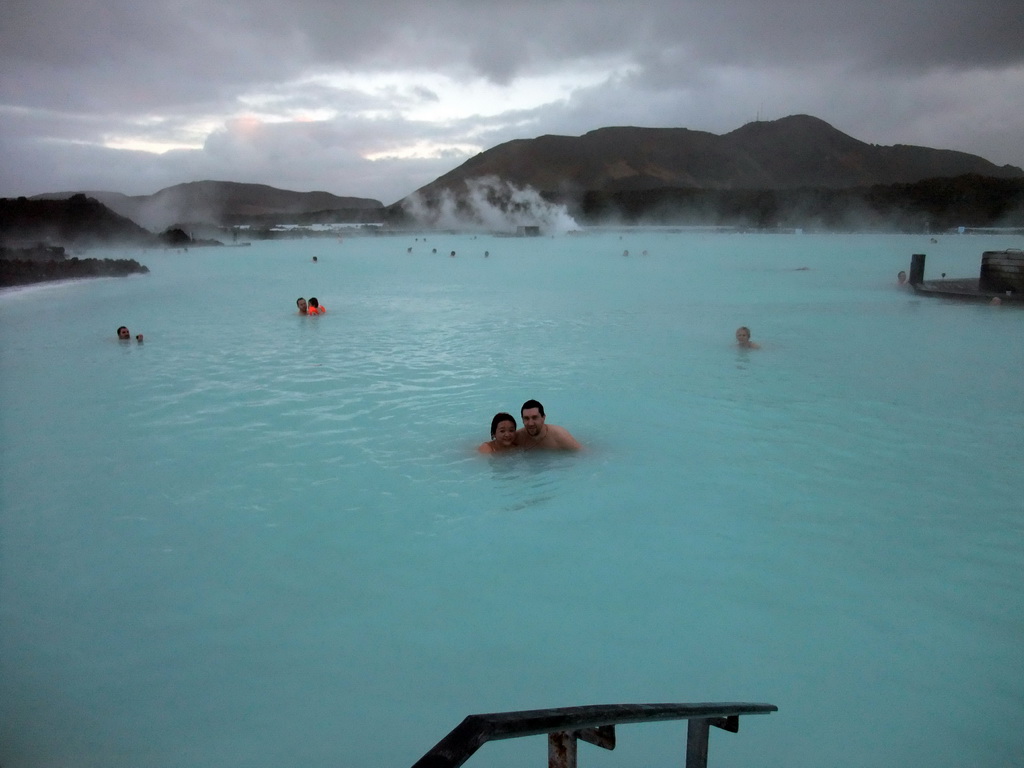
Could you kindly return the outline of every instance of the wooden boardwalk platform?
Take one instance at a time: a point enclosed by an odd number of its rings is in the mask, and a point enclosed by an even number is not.
[[[916,294],[920,295],[977,302],[991,303],[994,298],[998,298],[1002,304],[1007,304],[1024,306],[1024,292],[1020,291],[997,290],[983,284],[980,278],[966,278],[931,280],[923,280],[925,256],[921,254],[914,254],[912,260],[909,285]]]

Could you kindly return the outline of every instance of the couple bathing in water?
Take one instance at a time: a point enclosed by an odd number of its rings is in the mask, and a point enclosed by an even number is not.
[[[491,440],[479,446],[478,451],[482,453],[494,453],[526,449],[566,450],[571,451],[580,450],[581,446],[567,430],[559,426],[545,423],[545,412],[542,404],[535,400],[528,400],[522,405],[521,412],[523,427],[517,430],[516,422],[513,416],[504,412],[496,414],[492,420],[491,429]]]
[[[313,315],[322,314],[326,312],[325,308],[321,307],[318,301],[315,297],[311,297],[308,301],[305,298],[301,297],[296,300],[299,315]]]

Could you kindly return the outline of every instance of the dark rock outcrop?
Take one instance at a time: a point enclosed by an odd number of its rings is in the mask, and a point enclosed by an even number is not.
[[[218,240],[210,238],[198,238],[180,228],[169,228],[158,236],[159,241],[166,247],[177,248],[183,248],[209,246],[223,246],[222,242]]]
[[[97,200],[78,194],[64,200],[29,200],[23,197],[15,199],[0,199],[0,244],[9,247],[33,243],[43,243],[80,248],[122,246],[152,246],[157,244],[154,234],[134,222],[113,212]]]
[[[61,246],[54,246],[38,243],[29,247],[15,248],[0,247],[0,260],[8,259],[37,262],[62,261],[66,258],[65,248]]]
[[[92,277],[122,276],[149,272],[148,268],[132,259],[67,258],[65,247],[76,248],[130,246],[153,247],[161,244],[156,236],[127,219],[112,212],[96,200],[76,194],[67,200],[28,200],[24,198],[0,200],[0,286],[5,287],[46,281]]]
[[[73,257],[69,259],[42,261],[26,259],[7,258],[18,251],[5,250],[0,259],[0,288],[49,281],[80,278],[123,276],[148,273],[149,269],[133,259],[102,259]]]

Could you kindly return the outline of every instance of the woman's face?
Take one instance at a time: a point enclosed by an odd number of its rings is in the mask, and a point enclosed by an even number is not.
[[[505,447],[512,447],[516,430],[515,422],[506,420],[499,422],[496,428],[494,438],[498,443]]]

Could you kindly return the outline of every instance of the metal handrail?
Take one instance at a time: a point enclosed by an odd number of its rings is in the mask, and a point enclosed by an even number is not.
[[[414,764],[413,768],[459,768],[481,747],[489,741],[544,734],[549,734],[549,767],[576,768],[576,740],[581,739],[608,749],[615,748],[614,725],[684,719],[689,721],[686,758],[686,768],[702,768],[706,766],[709,727],[714,726],[734,732],[738,731],[738,716],[750,714],[767,714],[778,710],[775,705],[752,703],[703,703],[681,704],[666,703],[662,704],[637,704],[597,705],[470,715]]]

